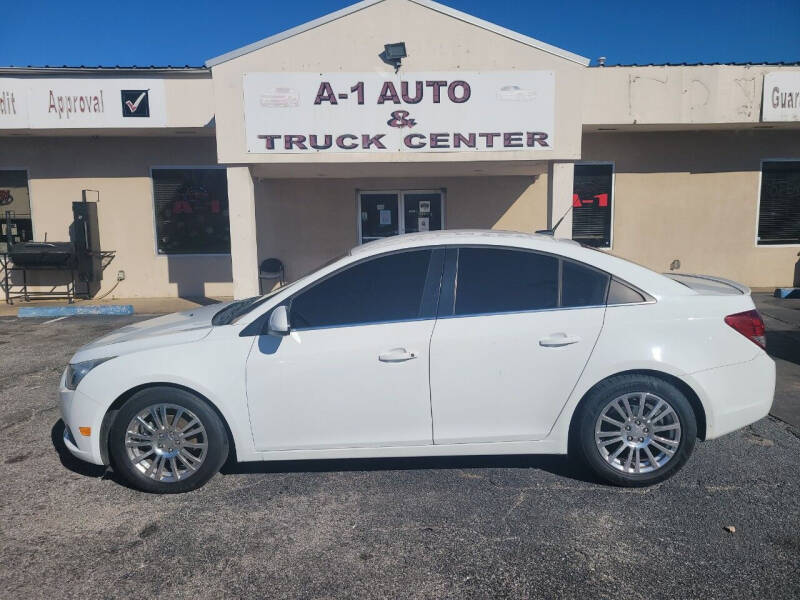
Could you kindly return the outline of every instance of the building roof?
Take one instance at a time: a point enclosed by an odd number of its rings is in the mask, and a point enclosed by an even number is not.
[[[209,73],[209,69],[204,66],[175,66],[171,65],[159,66],[152,65],[148,66],[117,66],[72,66],[68,65],[56,66],[47,65],[41,66],[17,66],[11,65],[9,66],[0,66],[0,74],[10,75],[35,74],[74,74],[87,73],[110,74],[140,74],[144,73],[153,74],[180,74]]]
[[[687,66],[691,67],[700,66],[784,66],[793,67],[800,66],[800,61],[779,61],[775,62],[763,61],[749,61],[747,62],[677,62],[655,63],[651,63],[603,64],[605,65],[596,64],[590,65],[593,67],[602,67],[606,68],[613,67],[676,67]]]
[[[522,34],[430,0],[407,0],[414,3],[492,32],[562,58],[587,66],[591,60],[556,47]],[[363,0],[342,9],[240,48],[210,59],[204,64],[208,67],[212,67],[263,48],[339,19],[384,1],[385,0]]]

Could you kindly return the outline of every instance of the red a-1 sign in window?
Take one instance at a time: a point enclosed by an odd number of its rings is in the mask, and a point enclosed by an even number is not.
[[[608,193],[598,194],[588,198],[580,198],[578,193],[573,193],[573,200],[572,204],[574,208],[579,208],[585,206],[590,206],[595,205],[601,207],[608,207],[609,203],[609,197]]]

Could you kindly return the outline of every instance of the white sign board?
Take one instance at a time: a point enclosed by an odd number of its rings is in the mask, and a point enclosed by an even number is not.
[[[764,78],[762,109],[762,121],[766,122],[775,121],[800,121],[800,71],[768,72]]]
[[[263,154],[335,152],[368,153],[409,152],[552,151],[554,147],[554,73],[550,71],[510,71],[470,72],[451,72],[389,73],[245,73],[243,84],[247,152]]]
[[[120,128],[161,127],[166,126],[166,112],[163,80],[153,79],[64,78],[0,78],[0,129]]]

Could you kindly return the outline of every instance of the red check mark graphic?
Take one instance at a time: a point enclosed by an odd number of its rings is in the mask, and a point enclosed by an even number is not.
[[[130,100],[126,101],[126,105],[127,105],[131,113],[135,113],[146,94],[146,92],[142,92],[135,102],[131,102]]]

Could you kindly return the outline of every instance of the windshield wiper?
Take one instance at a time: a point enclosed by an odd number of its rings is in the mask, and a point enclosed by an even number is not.
[[[237,301],[230,304],[218,312],[214,315],[211,322],[213,326],[230,324],[235,318],[248,311],[256,302],[262,298],[260,295],[253,297]]]

